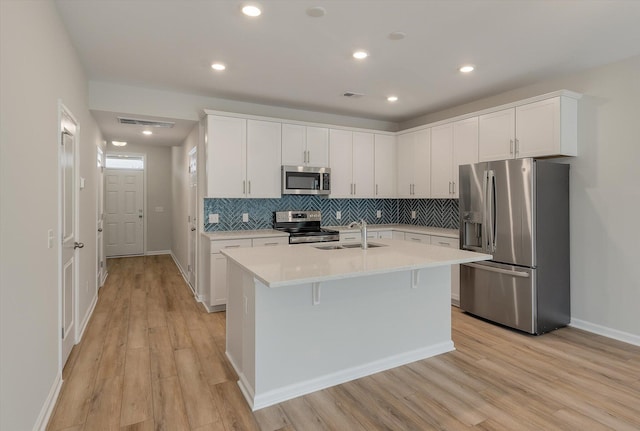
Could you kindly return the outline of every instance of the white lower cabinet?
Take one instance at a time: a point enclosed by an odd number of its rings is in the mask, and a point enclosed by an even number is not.
[[[354,242],[361,241],[361,233],[359,232],[340,232],[339,237],[339,241],[342,242]]]
[[[426,244],[430,244],[430,235],[414,233],[405,232],[405,240],[415,242],[425,243]]]
[[[288,244],[288,237],[251,238],[226,240],[210,240],[209,278],[208,294],[203,297],[208,298],[205,302],[209,311],[222,311],[226,309],[227,295],[227,259],[220,251],[224,249],[243,247],[273,246],[277,245]]]

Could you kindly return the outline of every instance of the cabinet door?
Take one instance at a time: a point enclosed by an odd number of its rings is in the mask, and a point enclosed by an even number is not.
[[[514,158],[515,122],[515,108],[511,108],[479,116],[479,161],[488,161],[509,159]]]
[[[353,133],[349,131],[330,129],[330,157],[331,179],[331,193],[330,197],[341,198],[353,196],[352,165],[353,161],[352,143],[353,137]]]
[[[207,197],[222,198],[239,198],[244,196],[244,191],[246,176],[246,120],[232,117],[214,116],[210,115],[207,119],[207,138],[206,155]]]
[[[405,232],[397,231],[393,230],[395,231],[392,231],[392,239],[405,240]]]
[[[452,192],[453,190],[452,198],[458,198],[459,172],[459,165],[478,163],[478,117],[473,117],[465,120],[458,121],[453,124],[453,153]]]
[[[452,194],[452,177],[453,155],[453,124],[449,123],[441,126],[431,128],[431,198],[450,198]]]
[[[221,308],[219,307],[226,305],[227,293],[227,264],[226,257],[220,253],[211,254],[210,267],[211,274],[210,285],[211,290],[210,295],[210,301],[209,306]]]
[[[265,121],[249,120],[247,127],[247,173],[246,196],[253,198],[281,198],[281,160],[280,156],[281,134],[281,123]]]
[[[361,234],[358,230],[358,232],[350,232],[340,233],[339,236],[339,241],[342,242],[357,242],[361,241]]]
[[[375,167],[374,150],[374,135],[371,133],[357,132],[353,132],[352,171],[352,177],[354,185],[354,196],[361,198],[371,198],[375,196],[374,183],[374,171]]]
[[[431,145],[431,129],[416,131],[416,138],[414,144],[413,163],[414,193],[413,197],[418,198],[430,198],[431,183],[430,185]]]
[[[394,136],[376,134],[374,137],[374,158],[375,196],[381,198],[392,198],[396,197],[396,185],[397,181],[396,176],[396,146]]]
[[[256,238],[252,239],[252,246],[255,247],[272,246],[281,245],[285,245],[289,244],[288,237],[271,237],[267,238]]]
[[[381,239],[392,239],[393,237],[392,231],[378,231],[378,238]]]
[[[519,158],[555,155],[560,154],[560,97],[549,99],[516,107],[516,157]]]
[[[329,130],[326,128],[308,126],[306,129],[306,135],[307,165],[317,167],[325,167],[329,166]]]
[[[397,141],[397,196],[403,198],[412,198],[413,188],[414,144],[416,136],[416,132],[403,134],[398,136]]]
[[[284,123],[282,125],[282,139],[281,149],[282,165],[301,166],[305,164],[306,138],[306,127],[304,126]]]

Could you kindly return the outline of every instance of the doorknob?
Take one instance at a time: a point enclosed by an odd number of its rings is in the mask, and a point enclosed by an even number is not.
[[[102,228],[98,228],[98,232],[103,232],[103,229]]]
[[[191,231],[195,231],[196,229],[197,228],[193,227],[192,226]]]
[[[80,242],[74,242],[74,249],[81,248],[85,247],[84,246],[84,243]]]

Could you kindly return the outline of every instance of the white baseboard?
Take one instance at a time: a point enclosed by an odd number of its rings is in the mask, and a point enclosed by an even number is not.
[[[39,415],[33,428],[34,431],[45,431],[54,408],[58,398],[62,385],[62,374],[60,371],[56,376],[56,377]]]
[[[85,315],[80,326],[79,326],[75,342],[75,344],[79,343],[82,337],[90,319],[95,308],[97,304],[98,297],[97,292],[92,301],[92,302]]]
[[[578,319],[572,318],[570,322],[569,326],[589,332],[607,337],[613,339],[638,346],[640,346],[640,336],[600,325]]]
[[[172,250],[160,250],[156,251],[147,251],[143,254],[148,255],[161,255],[172,254],[171,251]]]
[[[232,359],[227,355],[232,365],[240,377],[238,384],[242,392],[253,411],[258,410],[294,398],[330,387],[344,383],[379,372],[455,350],[452,340],[424,348],[403,353],[364,364],[280,388],[255,395],[254,389],[237,367]]]
[[[196,293],[195,291],[195,287],[191,285],[188,279],[187,270],[186,272],[172,251],[170,254],[174,262],[178,268],[180,273],[182,276],[185,282],[189,287],[196,298],[197,299]]]

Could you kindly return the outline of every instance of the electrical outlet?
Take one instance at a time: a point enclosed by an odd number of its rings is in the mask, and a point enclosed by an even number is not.
[[[246,223],[247,222],[249,221],[249,214],[247,213],[243,213],[242,216],[242,221]]]
[[[417,216],[416,211],[411,211],[411,219],[416,219]]]
[[[376,212],[376,216],[377,218],[381,218],[382,216],[382,212],[381,210],[377,210]]]
[[[210,223],[214,224],[219,223],[219,214],[209,214],[208,219],[209,223]]]
[[[341,211],[336,211],[336,219],[339,220],[341,219]]]

